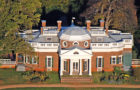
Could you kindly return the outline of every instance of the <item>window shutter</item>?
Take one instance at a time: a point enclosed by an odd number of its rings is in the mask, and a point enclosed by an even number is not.
[[[37,56],[37,64],[39,64],[39,56]]]
[[[68,71],[68,61],[66,61],[66,71]]]
[[[47,68],[47,57],[46,55],[46,59],[45,62]]]
[[[117,64],[119,64],[119,57],[117,57]]]
[[[96,58],[96,67],[98,67],[98,58]]]
[[[110,56],[110,64],[112,64],[112,58]]]
[[[124,56],[122,56],[122,64],[124,64]]]
[[[104,58],[102,58],[102,67],[104,67]]]
[[[53,62],[54,60],[52,56],[52,68],[54,63]]]
[[[29,62],[28,61],[28,57],[26,55],[25,63]]]

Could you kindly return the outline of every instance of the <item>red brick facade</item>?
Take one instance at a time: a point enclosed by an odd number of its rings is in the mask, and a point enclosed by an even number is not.
[[[113,71],[114,66],[122,66],[122,64],[117,64],[113,65],[115,64],[110,64],[110,60],[111,56],[115,56],[118,57],[119,55],[123,55],[124,52],[131,52],[132,50],[131,48],[127,48],[127,49],[122,50],[124,51],[112,52],[93,52],[93,55],[91,59],[92,61],[92,65],[91,63],[92,69],[91,67],[92,72],[97,72],[96,61],[97,56],[102,56],[104,59],[104,64],[103,71]],[[52,56],[53,58],[53,64],[52,71],[57,71],[58,73],[59,69],[59,66],[60,68],[59,63],[59,57],[58,53],[52,52],[38,52],[37,54],[39,57],[39,64],[32,65],[30,64],[29,66],[33,67],[34,70],[39,71],[47,71],[47,69],[45,63],[46,56]],[[70,61],[68,58],[67,62],[68,60],[68,65],[67,63],[68,67],[67,65],[68,70],[67,72],[71,71],[70,70],[70,65],[69,67]],[[84,58],[82,61],[82,67],[84,62]],[[83,67],[82,68],[82,73],[83,71]],[[29,69],[28,67],[27,70]]]

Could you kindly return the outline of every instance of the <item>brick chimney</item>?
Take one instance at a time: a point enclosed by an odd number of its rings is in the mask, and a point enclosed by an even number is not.
[[[108,27],[106,27],[106,35],[108,35]]]
[[[41,36],[43,33],[43,27],[41,27]]]
[[[46,27],[46,20],[42,20],[42,27]]]
[[[100,27],[103,27],[104,29],[104,20],[102,20],[104,19],[100,20]]]
[[[61,29],[61,26],[62,22],[63,21],[59,20],[57,22],[58,27],[58,31],[62,30]]]
[[[87,30],[90,31],[91,21],[89,20],[86,21],[87,26]]]

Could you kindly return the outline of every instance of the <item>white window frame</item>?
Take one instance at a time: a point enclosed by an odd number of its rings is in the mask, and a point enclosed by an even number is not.
[[[63,41],[63,47],[67,47],[68,44],[67,43],[67,41]],[[65,42],[66,44],[66,45],[64,44]]]
[[[89,45],[88,41],[84,41],[84,45],[85,47],[88,47],[89,46],[88,43]],[[85,45],[86,44],[87,42],[87,45]]]
[[[73,43],[74,46],[78,46],[79,44],[79,42],[75,41]],[[74,44],[77,43],[77,45]]]
[[[117,64],[117,60],[116,56],[111,56],[111,64],[115,64],[113,65]],[[113,63],[113,58],[115,58],[115,63]]]
[[[97,56],[98,61],[99,59],[100,57],[101,59],[101,68],[103,65],[103,56]],[[97,67],[99,67],[98,64]],[[98,63],[99,63],[100,62],[98,62]]]
[[[119,55],[118,58],[121,57],[121,60],[119,60],[119,64],[122,64],[122,55]]]
[[[32,57],[32,64],[38,64],[37,63],[37,61],[35,59],[36,55],[35,57]],[[35,63],[34,62],[35,60]]]
[[[47,56],[47,64],[47,68],[52,68],[52,56]],[[49,63],[48,62],[48,58],[51,58],[51,66],[48,65]]]

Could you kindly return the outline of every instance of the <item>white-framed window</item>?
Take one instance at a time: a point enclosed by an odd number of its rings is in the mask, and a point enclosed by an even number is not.
[[[113,43],[113,46],[117,46],[117,43]]]
[[[73,69],[74,71],[78,71],[79,68],[77,67],[79,67],[78,62],[73,62]]]
[[[32,58],[32,64],[37,64],[37,59],[36,61],[37,57],[37,56],[33,57]]]
[[[58,43],[54,43],[56,44],[53,44],[53,46],[58,46]]]
[[[96,46],[96,44],[92,44],[92,46]]]
[[[85,61],[84,59],[83,65],[83,69],[84,71],[88,71],[88,59],[86,59]]]
[[[66,47],[67,47],[67,41],[63,41],[63,46]]]
[[[85,47],[88,47],[88,41],[85,41],[84,44]]]
[[[130,40],[128,39],[126,39],[125,42],[130,42]]]
[[[116,60],[116,56],[111,56],[111,64],[116,64],[117,63]]]
[[[47,67],[52,67],[52,56],[48,56],[46,57]]]
[[[103,38],[101,37],[97,37],[96,40],[98,42],[103,42]]]
[[[109,44],[104,44],[104,46],[109,46]]]
[[[97,56],[97,67],[102,67],[103,65],[103,57],[101,56]]]
[[[52,38],[51,37],[47,37],[47,41],[50,41]]]
[[[103,46],[103,44],[98,44],[98,46]]]
[[[47,46],[52,46],[52,44],[51,43],[47,43]]]
[[[76,40],[73,44],[74,46],[78,46],[79,44]]]
[[[122,55],[119,55],[118,58],[118,63],[116,64],[122,64]]]
[[[40,45],[44,47],[45,45],[45,43],[41,43]]]
[[[67,71],[67,69],[68,65],[67,67],[68,63],[67,60],[64,60],[64,71]]]

